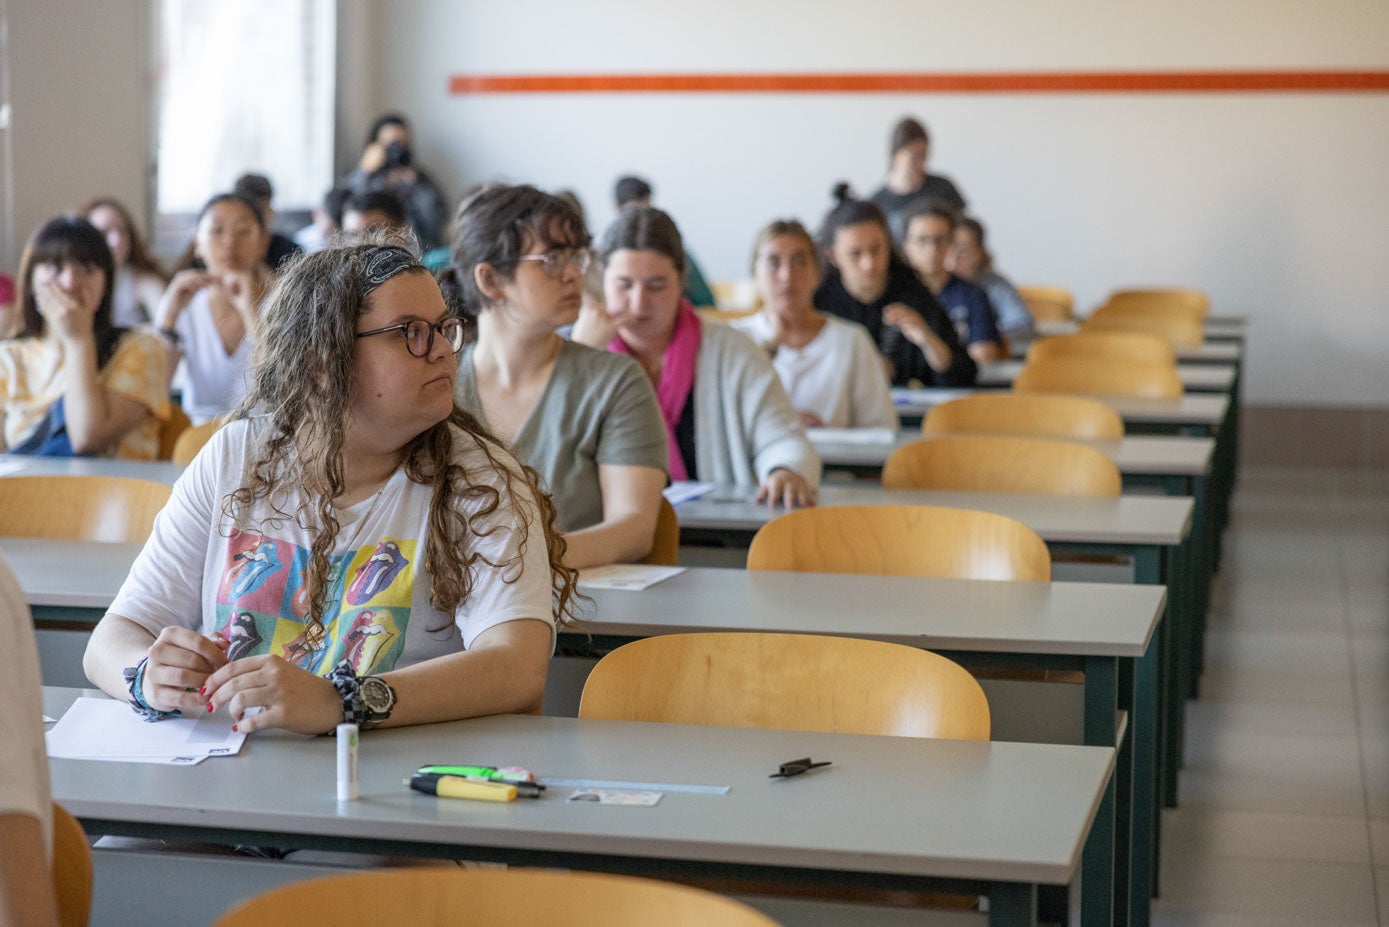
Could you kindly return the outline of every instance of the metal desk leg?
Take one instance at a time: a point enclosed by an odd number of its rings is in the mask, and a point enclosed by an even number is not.
[[[1127,881],[1129,873],[1116,871],[1115,843],[1119,779],[1123,777],[1126,788],[1132,784],[1120,765],[1108,784],[1083,852],[1082,863],[1081,924],[1085,927],[1107,927],[1113,923],[1115,886],[1116,881]],[[1116,658],[1093,657],[1086,660],[1085,677],[1084,742],[1090,745],[1115,746],[1118,678]]]
[[[1169,627],[1165,639],[1169,644],[1167,659],[1170,669],[1162,685],[1163,715],[1163,752],[1159,782],[1164,806],[1175,807],[1177,799],[1177,777],[1180,761],[1181,739],[1183,734],[1184,696],[1180,683],[1184,677],[1181,663],[1187,650],[1187,622],[1184,613],[1184,591],[1177,562],[1181,559],[1182,550],[1169,557],[1166,548],[1143,546],[1134,548],[1135,583],[1166,585],[1169,592],[1163,621]]]
[[[1033,927],[1037,924],[1037,886],[1017,883],[994,883],[988,895],[989,904],[988,927]]]
[[[1158,862],[1161,853],[1160,806],[1156,799],[1158,677],[1158,636],[1156,636],[1134,667],[1133,706],[1130,717],[1130,739],[1134,750],[1133,793],[1133,848],[1131,862],[1133,876],[1130,893],[1130,924],[1141,927],[1149,922],[1150,898],[1157,896]]]

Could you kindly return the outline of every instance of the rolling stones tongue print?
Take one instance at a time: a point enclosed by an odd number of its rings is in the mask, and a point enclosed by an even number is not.
[[[323,623],[327,634],[316,644],[309,639],[307,623],[308,604],[302,579],[309,562],[309,550],[262,534],[235,531],[229,539],[227,559],[217,594],[217,634],[228,641],[231,659],[266,653],[275,654],[320,676],[342,659],[348,659],[358,674],[375,674],[392,670],[404,646],[414,587],[415,541],[386,538],[333,559]]]

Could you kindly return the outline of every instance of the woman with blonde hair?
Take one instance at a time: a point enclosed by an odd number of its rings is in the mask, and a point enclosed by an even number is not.
[[[316,735],[343,723],[404,725],[534,709],[541,701],[556,624],[570,619],[577,574],[566,566],[550,500],[497,440],[452,401],[462,326],[415,255],[393,243],[331,247],[291,263],[267,300],[247,398],[184,473],[122,589],[92,636],[83,665],[92,681],[148,718],[228,708],[243,732],[275,727]]]

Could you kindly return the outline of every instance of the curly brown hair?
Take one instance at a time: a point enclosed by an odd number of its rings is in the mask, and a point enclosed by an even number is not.
[[[275,514],[307,528],[312,539],[304,582],[309,604],[309,639],[317,644],[325,633],[322,621],[330,584],[330,556],[340,532],[334,503],[345,491],[343,454],[358,320],[372,303],[365,276],[367,261],[384,244],[402,246],[400,237],[379,232],[366,243],[342,244],[295,258],[282,269],[261,311],[247,396],[231,418],[263,416],[269,420],[255,439],[254,462],[243,476],[243,483],[223,500],[223,515],[241,528],[257,500],[266,500]],[[563,564],[566,543],[557,526],[555,508],[534,470],[516,463],[507,450],[476,418],[455,405],[449,417],[416,436],[403,448],[405,473],[411,481],[432,487],[425,544],[431,604],[447,616],[471,595],[473,567],[503,570],[509,583],[517,579],[532,527],[524,502],[528,493],[534,500],[550,566],[553,616],[561,626],[576,624],[577,571]],[[488,559],[469,541],[500,530],[518,531],[517,555],[501,564]],[[486,458],[486,477],[501,483],[500,489],[452,459],[459,431],[474,439]],[[282,512],[275,501],[276,490],[290,484],[299,489],[301,500],[295,512]],[[499,522],[495,516],[505,502],[517,516],[512,522]],[[459,502],[478,499],[478,509],[470,516]],[[429,274],[421,265],[401,273]]]

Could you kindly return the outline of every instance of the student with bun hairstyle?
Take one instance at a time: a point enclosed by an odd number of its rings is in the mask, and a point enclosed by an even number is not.
[[[965,199],[949,178],[927,172],[931,138],[925,126],[914,118],[904,117],[893,127],[889,147],[890,155],[888,172],[884,185],[869,198],[888,218],[895,237],[900,239],[905,231],[900,222],[900,213],[914,202],[923,199],[940,201],[959,211],[964,211],[967,205]]]
[[[973,383],[978,369],[960,342],[951,321],[927,287],[895,251],[884,213],[875,204],[854,198],[847,184],[839,183],[832,191],[837,203],[824,220],[818,239],[829,266],[814,298],[816,308],[865,327],[876,344],[893,385],[906,386],[915,381],[927,386],[965,386]]]
[[[1034,320],[1021,295],[1011,282],[994,269],[992,254],[987,247],[985,228],[979,220],[971,217],[962,217],[954,232],[948,263],[952,273],[983,288],[996,312],[998,325],[1003,335],[1009,338],[1027,337],[1033,329]]]
[[[972,358],[979,363],[1004,359],[1004,350],[993,307],[983,289],[951,272],[947,267],[947,259],[958,222],[958,214],[947,205],[939,202],[922,202],[908,208],[903,217],[904,228],[903,251],[908,262],[946,311]]]

